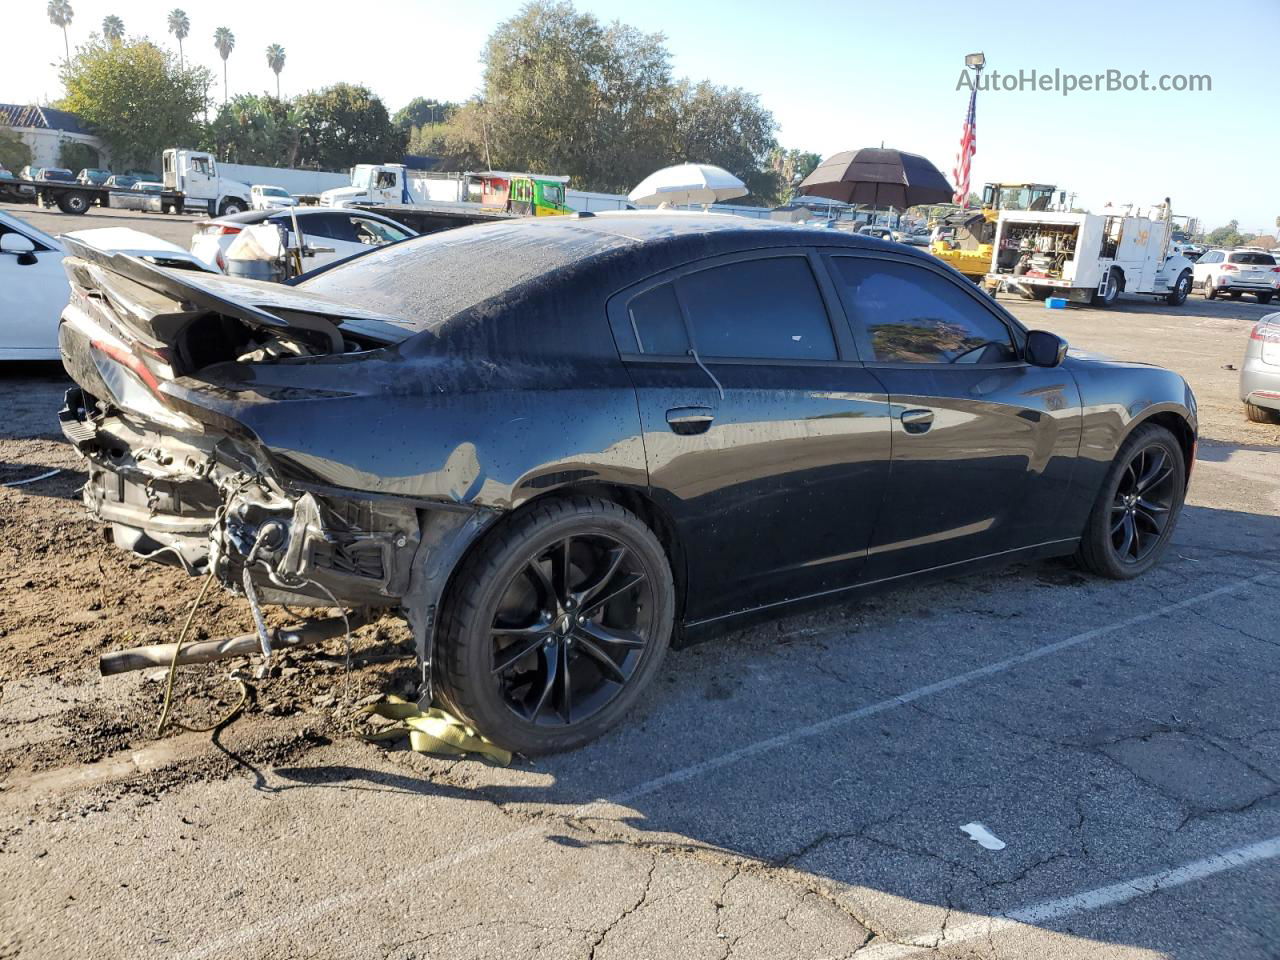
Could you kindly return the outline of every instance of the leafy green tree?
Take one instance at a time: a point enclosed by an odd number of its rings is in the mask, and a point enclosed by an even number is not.
[[[235,36],[228,27],[220,27],[215,30],[214,37],[214,44],[223,62],[224,68],[224,104],[228,99],[227,70],[227,61],[235,45]]]
[[[1233,219],[1226,225],[1209,232],[1206,238],[1207,243],[1214,246],[1234,246],[1244,244],[1247,238],[1240,232],[1238,221]]]
[[[740,88],[720,87],[705,81],[695,84],[683,81],[676,88],[673,140],[670,150],[674,162],[708,163],[723,167],[745,183],[750,193],[744,202],[768,203],[781,192],[778,176],[767,164],[769,153],[775,145],[776,124],[771,113],[760,105],[758,97]]]
[[[102,25],[102,34],[105,39],[111,42],[118,42],[124,37],[125,29],[123,21],[119,16],[113,15],[109,15],[104,18]]]
[[[295,101],[301,133],[299,162],[304,165],[334,170],[344,170],[359,162],[381,162],[398,159],[403,155],[408,138],[406,133],[392,123],[383,102],[366,87],[343,83],[299,96]]]
[[[11,171],[16,174],[22,167],[30,164],[32,159],[31,151],[29,147],[15,131],[0,128],[0,166]]]
[[[430,98],[416,97],[393,115],[392,122],[407,132],[423,126],[447,123],[461,105],[455,102],[434,100]]]
[[[670,58],[660,34],[646,34],[620,23],[605,25],[590,13],[580,13],[569,3],[534,2],[525,6],[517,15],[499,25],[490,36],[482,58],[485,66],[483,99],[469,109],[479,110],[484,143],[495,164],[514,169],[568,174],[587,189],[625,191],[666,160],[672,122]]]
[[[820,163],[822,158],[820,154],[775,146],[770,152],[768,166],[776,176],[779,187],[777,195],[770,200],[775,205],[786,203],[794,197],[796,188]]]
[[[412,128],[407,149],[409,154],[438,158],[443,168],[453,170],[474,170],[490,166],[484,151],[485,136],[482,107],[477,101],[458,106],[447,121],[431,125],[422,125]]]
[[[268,95],[241,94],[220,107],[215,118],[208,126],[202,147],[214,153],[221,160],[227,162],[291,167],[297,163],[300,144],[300,130],[297,108],[293,104]]]
[[[78,115],[107,145],[118,167],[155,167],[162,149],[195,143],[200,133],[195,117],[204,109],[209,72],[205,67],[182,71],[173,61],[172,54],[143,39],[113,43],[96,40],[81,48],[61,76],[68,95],[56,105]]]
[[[277,90],[275,98],[280,99],[280,74],[285,64],[286,55],[285,50],[280,44],[272,43],[266,50],[266,57],[269,68],[275,73]]]
[[[67,35],[67,28],[73,20],[74,12],[68,0],[49,0],[46,10],[51,23],[62,30],[64,37],[65,64],[70,63],[69,42]]]
[[[190,21],[185,11],[179,8],[175,8],[168,13],[167,23],[169,32],[174,35],[178,42],[179,46],[180,69],[185,69],[185,64],[183,53],[183,41],[190,33]]]

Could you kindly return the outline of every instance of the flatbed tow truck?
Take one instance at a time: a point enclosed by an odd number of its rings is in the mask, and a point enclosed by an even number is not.
[[[130,195],[129,191],[113,190],[106,187],[71,182],[0,179],[0,201],[23,204],[38,204],[47,208],[56,206],[64,213],[75,215],[85,214],[94,204],[105,208],[113,206],[112,195]],[[162,210],[182,210],[184,198],[181,193],[166,191],[159,194],[148,194],[158,198]]]
[[[503,221],[516,218],[521,215],[498,208],[483,206],[473,202],[430,201],[425,203],[405,204],[357,203],[348,205],[348,209],[357,209],[380,214],[398,222],[420,234],[427,234],[469,225]]]

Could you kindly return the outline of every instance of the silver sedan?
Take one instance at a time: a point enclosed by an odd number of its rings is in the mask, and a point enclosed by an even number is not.
[[[1247,344],[1240,379],[1240,396],[1245,405],[1246,415],[1250,421],[1265,423],[1280,423],[1280,313],[1272,313],[1259,320],[1252,329]]]

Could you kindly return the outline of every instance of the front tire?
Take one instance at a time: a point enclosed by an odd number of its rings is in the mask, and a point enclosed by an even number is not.
[[[232,199],[227,199],[222,202],[220,209],[219,216],[227,216],[244,212],[245,207],[240,201]]]
[[[1206,300],[1212,300],[1216,299],[1218,292],[1214,285],[1212,276],[1210,276],[1205,279],[1203,290],[1204,296]]]
[[[1184,270],[1179,276],[1167,297],[1167,303],[1172,306],[1181,306],[1187,299],[1191,288],[1192,276],[1190,271]]]
[[[637,516],[611,501],[575,496],[533,505],[490,534],[458,570],[444,609],[438,648],[439,692],[447,707],[488,738],[511,751],[533,756],[576,748],[604,734],[633,706],[656,675],[668,645],[674,619],[675,593],[669,564],[659,540]]]
[[[1186,479],[1185,458],[1181,447],[1169,429],[1149,423],[1138,426],[1121,446],[1107,474],[1085,528],[1077,553],[1077,559],[1084,568],[1100,576],[1122,580],[1137,577],[1159,562],[1172,535],[1184,501]]]

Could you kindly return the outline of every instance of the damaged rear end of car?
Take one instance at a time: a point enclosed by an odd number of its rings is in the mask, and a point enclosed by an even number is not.
[[[397,361],[396,348],[415,333],[397,319],[279,285],[181,275],[127,255],[109,254],[71,240],[65,263],[72,290],[58,333],[63,363],[74,382],[60,416],[63,432],[89,464],[83,502],[115,545],[149,559],[180,566],[192,575],[212,574],[227,588],[248,598],[257,615],[258,603],[347,608],[371,615],[389,610],[405,613],[418,641],[424,680],[429,676],[429,637],[441,581],[468,542],[494,518],[494,512],[471,504],[376,489],[381,480],[353,464],[351,437],[369,431]]]

